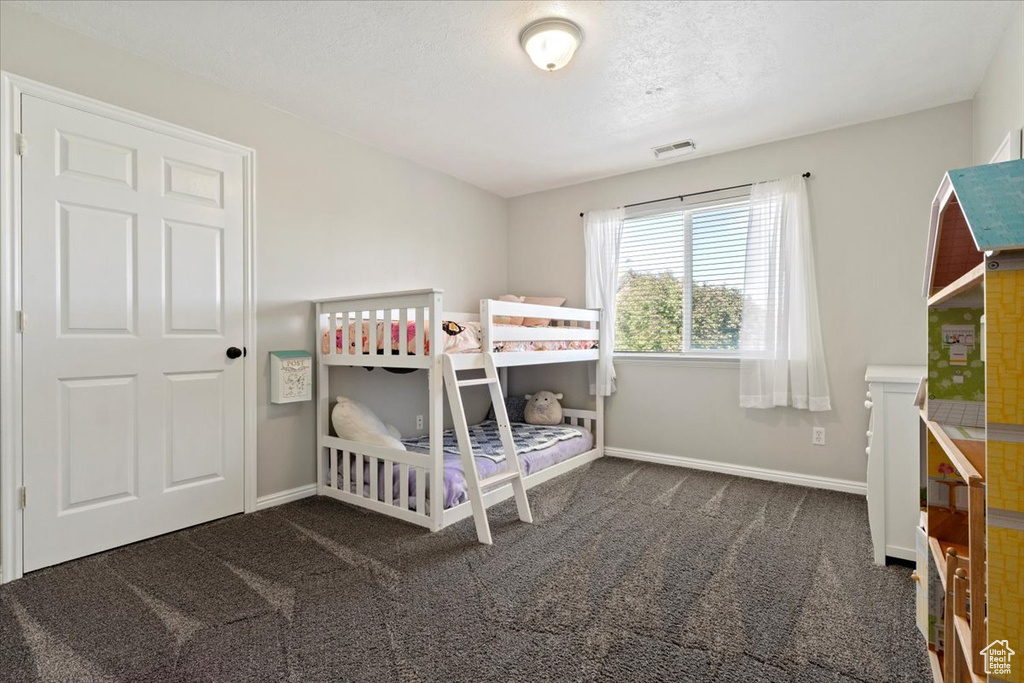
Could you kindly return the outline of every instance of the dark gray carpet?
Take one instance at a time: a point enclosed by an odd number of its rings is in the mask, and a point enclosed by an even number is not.
[[[494,547],[478,546],[470,519],[436,535],[325,499],[309,499],[252,515],[235,517],[38,572],[0,588],[0,679],[12,681],[212,682],[461,681],[675,681],[839,683],[930,680],[923,645],[914,627],[914,591],[908,568],[872,566],[865,503],[861,497],[608,458],[530,491],[536,524],[519,524],[510,502],[491,510]]]

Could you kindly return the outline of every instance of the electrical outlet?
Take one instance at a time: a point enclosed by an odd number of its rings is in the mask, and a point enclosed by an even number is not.
[[[812,445],[824,446],[826,444],[825,433],[825,427],[812,427]]]
[[[423,429],[424,425],[424,416],[422,415],[417,415],[416,418],[416,428],[419,429]]]

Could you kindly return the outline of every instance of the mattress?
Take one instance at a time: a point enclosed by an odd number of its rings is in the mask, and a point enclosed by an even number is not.
[[[555,440],[553,445],[520,454],[519,459],[525,475],[533,474],[593,449],[594,438],[592,434],[581,426],[558,425],[579,432],[578,437]],[[467,501],[468,488],[460,456],[446,451],[443,455],[444,507],[446,509]],[[507,459],[500,462],[489,456],[475,456],[479,478],[484,479],[505,471],[508,465]],[[392,466],[392,487],[394,504],[399,505],[400,489],[400,470],[397,464]],[[416,472],[410,467],[409,474],[409,508],[415,510],[415,502],[417,481]],[[384,502],[384,482],[387,468],[382,464],[378,468],[378,500]],[[369,464],[364,463],[364,497],[370,497]],[[409,451],[428,453],[429,449],[408,446]],[[353,475],[349,491],[355,493],[356,481]],[[454,430],[445,430],[445,437],[454,438]],[[341,466],[339,462],[338,482],[340,488],[342,479]],[[427,500],[430,495],[429,482],[427,482]],[[355,455],[350,455],[353,463]]]
[[[482,344],[481,324],[477,322],[456,323],[451,321],[443,321],[444,337],[444,353],[454,354],[463,353],[480,353]],[[496,352],[587,350],[598,347],[595,340],[547,340],[543,341],[509,341],[495,342],[491,351]],[[416,323],[411,321],[406,324],[405,335],[401,333],[402,323],[392,321],[390,335],[385,334],[385,321],[376,321],[376,352],[383,353],[388,345],[392,353],[398,353],[404,343],[407,354],[414,355],[416,351]],[[370,354],[370,321],[363,321],[361,335],[362,353]],[[356,323],[349,323],[349,353],[355,353],[357,340]],[[324,332],[321,341],[323,354],[330,354],[330,332]],[[339,352],[343,347],[343,329],[337,329],[335,343]],[[430,342],[428,334],[424,341],[425,353],[430,354]],[[497,325],[501,327],[518,327],[526,329],[537,329],[533,327],[505,325]]]

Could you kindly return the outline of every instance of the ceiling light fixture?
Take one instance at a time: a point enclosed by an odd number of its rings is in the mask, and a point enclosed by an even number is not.
[[[520,35],[521,45],[532,61],[538,68],[549,71],[559,70],[569,63],[582,41],[583,36],[579,26],[567,20],[550,18],[537,21],[525,27]]]

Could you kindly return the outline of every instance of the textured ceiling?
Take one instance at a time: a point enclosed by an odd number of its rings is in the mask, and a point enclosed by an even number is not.
[[[684,138],[694,138],[699,156],[968,99],[974,95],[997,42],[1014,9],[1014,2],[313,2],[221,2],[11,2],[111,45],[172,65],[362,141],[508,197],[658,165],[649,148]],[[517,43],[522,26],[545,15],[571,18],[583,28],[584,42],[570,66],[551,74],[535,69]]]

